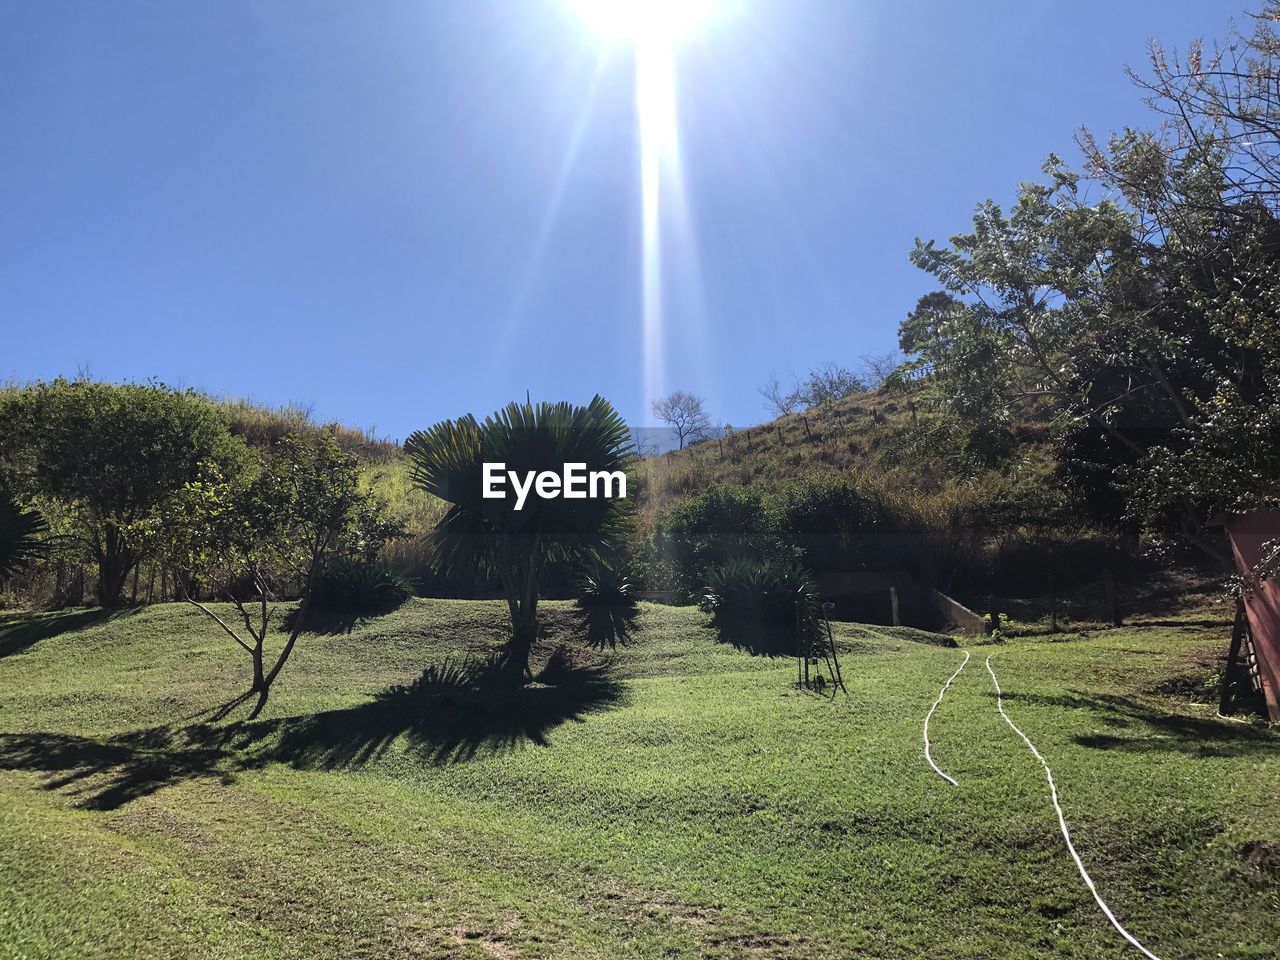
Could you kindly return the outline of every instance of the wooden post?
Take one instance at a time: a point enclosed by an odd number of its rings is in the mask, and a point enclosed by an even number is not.
[[[895,586],[891,585],[889,589],[891,605],[891,621],[893,626],[901,626],[898,594]]]
[[[1236,610],[1228,656],[1221,683],[1219,713],[1224,715],[1228,712],[1230,704],[1233,675],[1236,671],[1246,627],[1246,616],[1243,595],[1238,595],[1236,601]]]
[[[1112,622],[1115,627],[1123,626],[1123,620],[1120,609],[1117,592],[1111,571],[1109,569],[1104,572],[1103,580],[1110,609]]]
[[[798,641],[803,651],[803,684],[806,689],[811,688],[810,675],[811,642],[808,634],[804,629],[802,619],[800,602],[797,600],[796,609]]]
[[[839,663],[838,656],[835,646],[828,613],[824,604],[824,620],[830,653],[831,658],[834,666],[834,674],[837,685],[847,694],[848,691],[843,682],[842,673]]]
[[[1051,565],[1048,572],[1049,582],[1050,607],[1051,621],[1051,632],[1056,633],[1058,630],[1058,617],[1057,598],[1054,572]]]
[[[800,628],[800,611],[799,600],[796,603],[796,632],[795,636],[797,663],[797,687],[803,686],[803,679],[801,658],[803,653],[802,636]]]

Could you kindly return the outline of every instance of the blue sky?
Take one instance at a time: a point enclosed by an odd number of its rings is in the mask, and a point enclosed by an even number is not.
[[[1008,198],[1052,150],[1073,158],[1072,131],[1152,123],[1122,67],[1144,65],[1146,40],[1221,36],[1243,0],[1026,0],[974,3],[909,0],[729,0],[677,48],[678,164],[666,163],[661,216],[662,338],[646,379],[640,156],[633,57],[625,44],[607,45],[559,0],[345,2],[0,0],[0,376],[24,380],[87,372],[100,379],[157,379],[215,392],[313,404],[316,413],[400,438],[443,417],[486,412],[514,398],[583,400],[603,392],[635,426],[649,422],[647,391],[681,388],[704,395],[714,418],[741,426],[766,418],[756,388],[771,376],[894,349],[899,320],[930,283],[906,261],[914,236],[943,238],[964,228],[976,201]]]

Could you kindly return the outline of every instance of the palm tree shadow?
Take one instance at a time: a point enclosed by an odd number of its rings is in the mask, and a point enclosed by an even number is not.
[[[218,736],[208,737],[207,727],[188,728],[179,735],[165,726],[125,734],[105,740],[53,733],[0,734],[0,769],[29,770],[47,774],[43,789],[68,793],[79,798],[81,808],[109,811],[165,787],[196,777],[218,775],[227,783],[234,779],[230,771],[221,768],[225,749]]]
[[[588,644],[595,649],[615,649],[630,642],[640,613],[635,606],[607,605],[594,605],[582,607],[582,614],[585,625]]]
[[[753,656],[770,657],[797,657],[794,631],[786,626],[738,618],[714,616],[712,622],[716,632],[718,642],[728,644]]]
[[[430,667],[412,683],[388,687],[367,704],[281,723],[276,742],[262,754],[263,762],[283,762],[305,769],[352,769],[379,760],[397,741],[409,755],[437,767],[516,749],[525,745],[548,746],[550,730],[568,721],[583,721],[586,715],[620,704],[624,688],[601,667],[573,665],[562,647],[557,649],[533,683],[517,685],[495,660],[454,662]]]
[[[118,617],[131,615],[135,610],[96,609],[40,614],[0,615],[0,658],[22,653],[42,641],[62,634],[76,632]]]
[[[163,788],[195,778],[216,777],[229,784],[239,773],[279,762],[307,770],[354,770],[379,761],[395,746],[411,758],[437,767],[532,746],[550,746],[550,732],[567,721],[584,722],[587,715],[622,704],[625,688],[602,667],[574,665],[563,648],[558,648],[533,683],[517,684],[492,661],[452,663],[429,667],[414,682],[390,686],[365,704],[306,716],[220,725],[206,721],[184,726],[160,726],[99,740],[55,733],[0,734],[0,768],[45,773],[44,788],[76,795],[85,809],[111,810]],[[215,716],[229,708],[226,704],[213,710]]]

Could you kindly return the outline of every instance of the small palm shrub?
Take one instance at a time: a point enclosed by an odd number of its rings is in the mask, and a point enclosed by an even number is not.
[[[383,562],[346,558],[330,564],[320,575],[313,590],[311,603],[318,610],[363,614],[389,611],[399,606],[412,595],[411,584]]]
[[[796,563],[782,560],[735,558],[708,569],[705,588],[700,606],[719,623],[754,623],[795,627],[798,604],[803,618],[808,620],[819,603],[817,589],[807,571]]]
[[[38,512],[24,508],[4,490],[0,487],[0,583],[6,581],[21,569],[43,554],[45,545],[41,538],[47,531],[47,523]]]
[[[584,607],[624,607],[635,606],[633,587],[627,565],[619,560],[611,562],[600,558],[594,558],[586,563],[575,583],[575,591],[578,605]]]

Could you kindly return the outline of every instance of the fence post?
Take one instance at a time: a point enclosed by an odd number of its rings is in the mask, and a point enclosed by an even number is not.
[[[1109,569],[1104,572],[1104,585],[1108,601],[1110,607],[1113,626],[1118,627],[1123,626],[1123,620],[1120,609],[1117,592],[1111,571]]]

